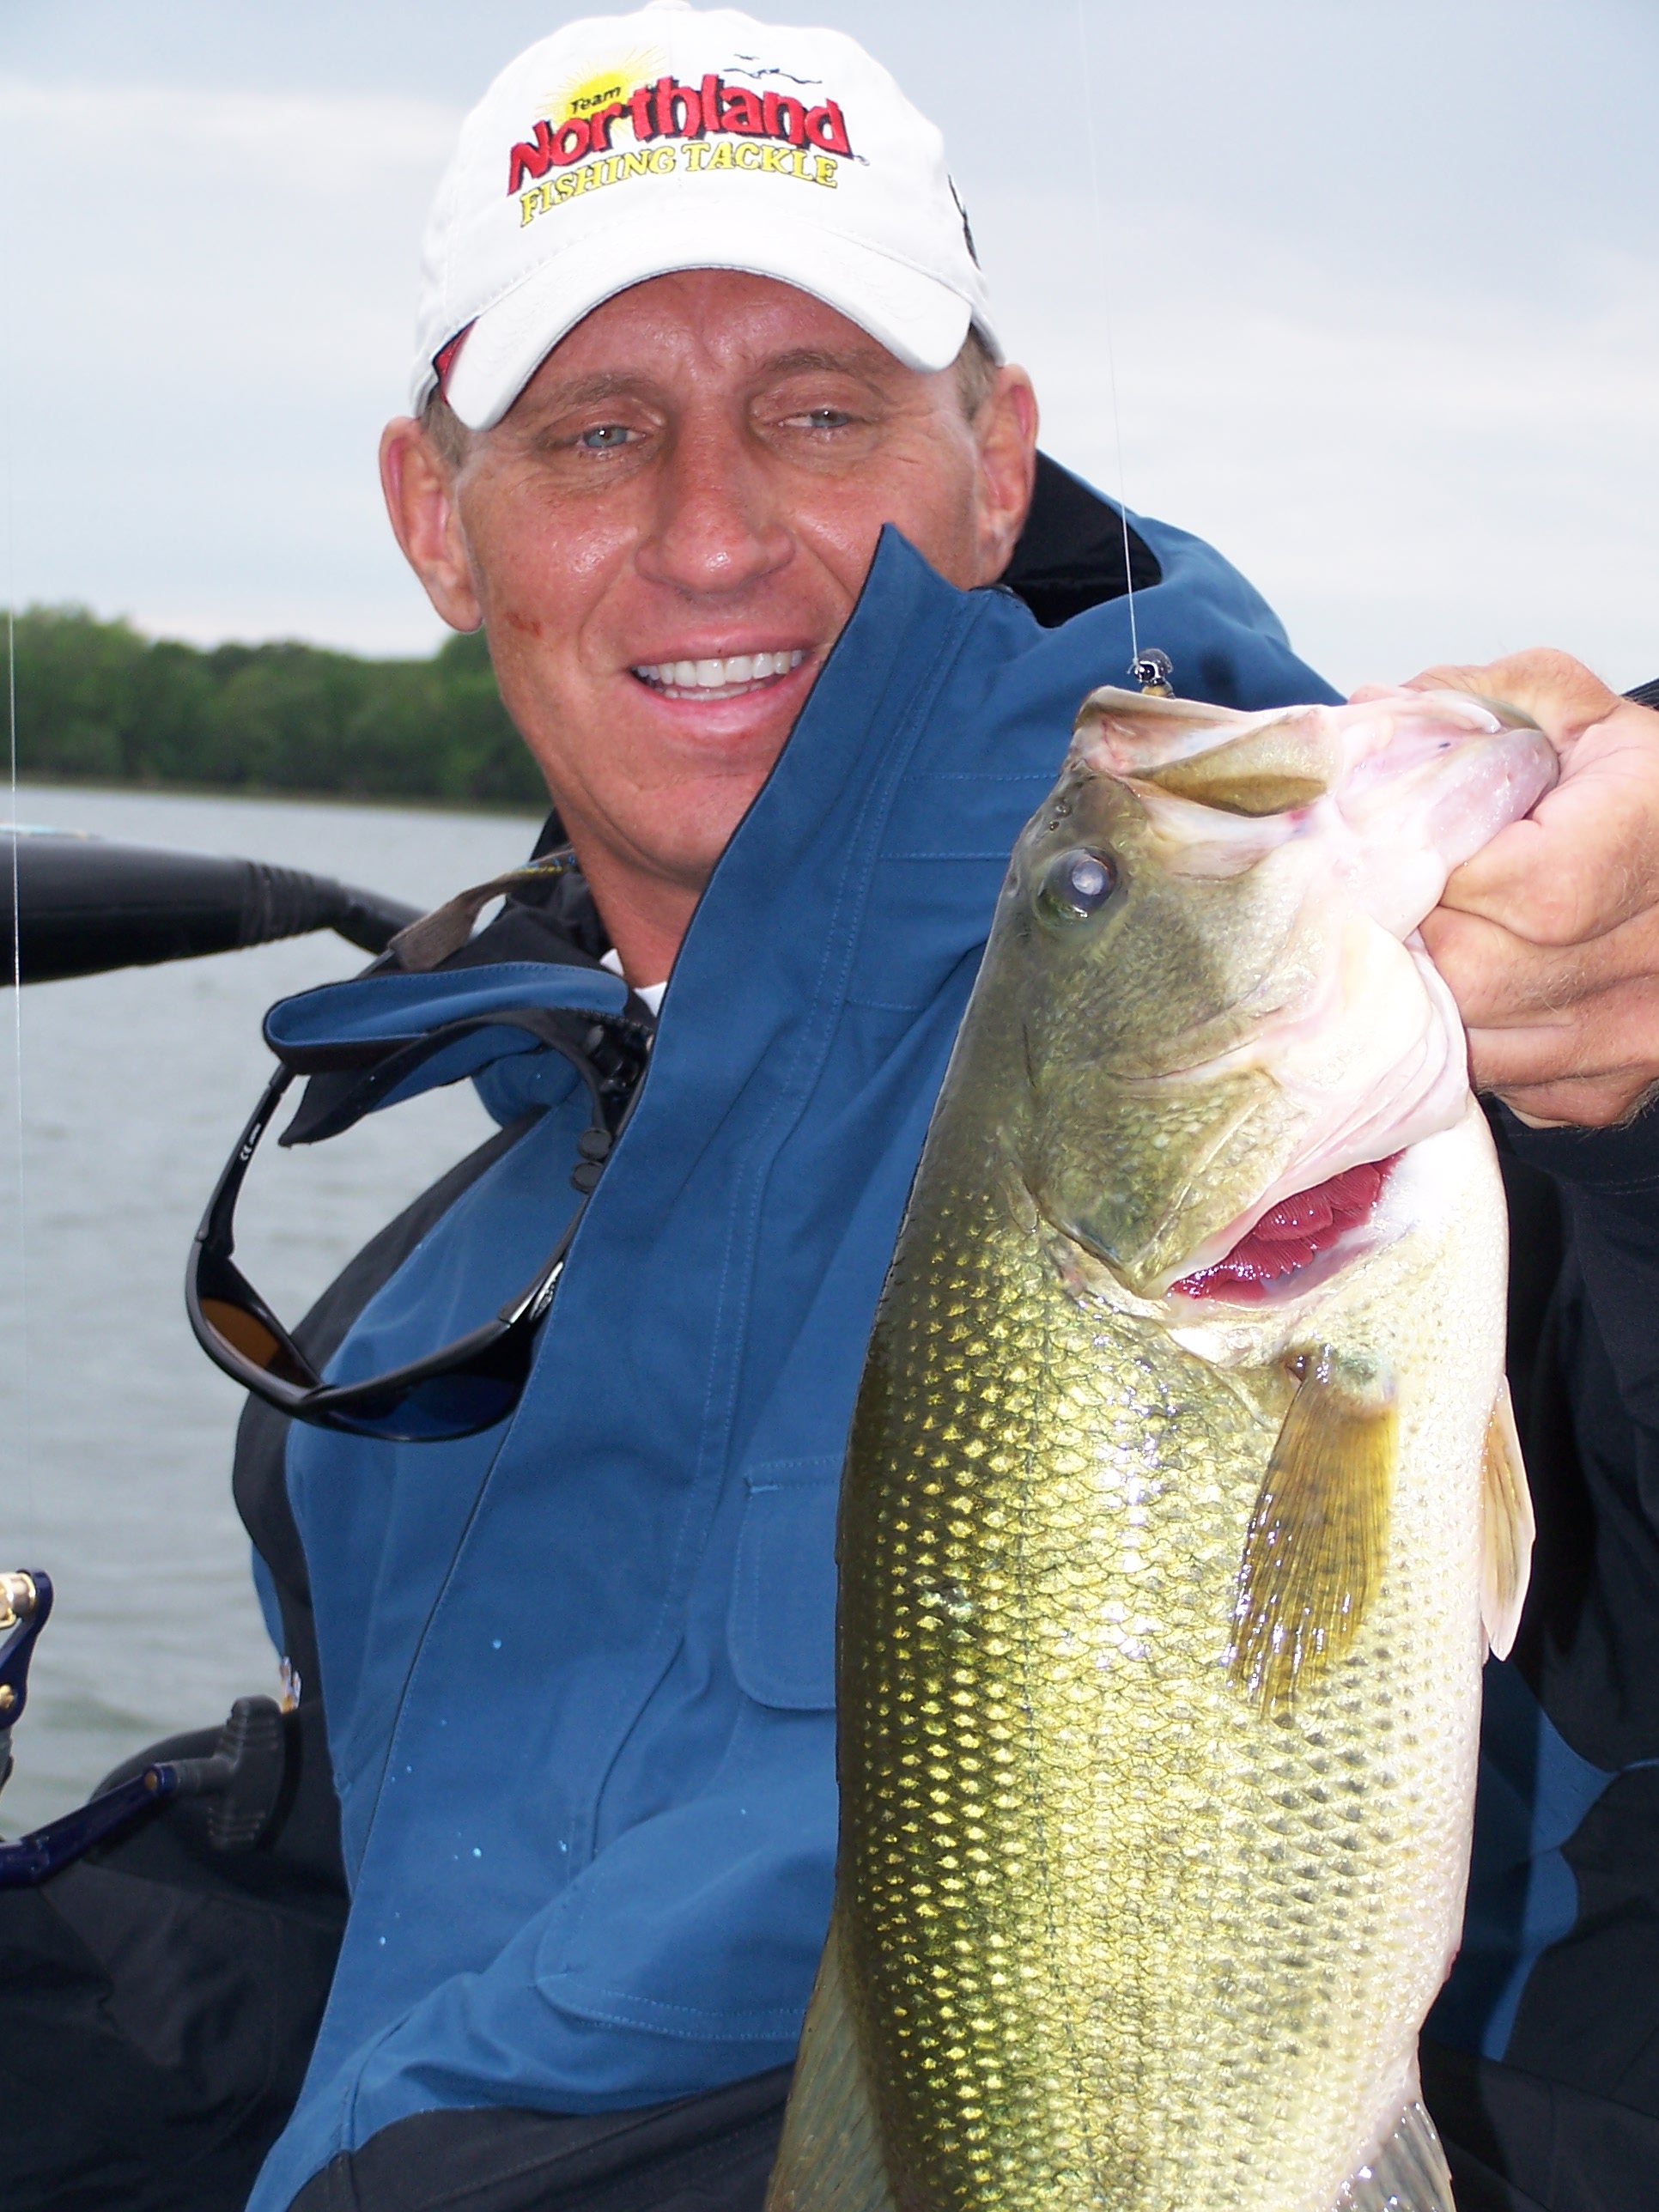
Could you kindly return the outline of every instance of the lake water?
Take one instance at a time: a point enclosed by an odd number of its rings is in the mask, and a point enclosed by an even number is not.
[[[117,1761],[162,1734],[221,1721],[236,1695],[276,1690],[276,1662],[251,1589],[247,1544],[230,1498],[228,1469],[241,1394],[199,1353],[182,1310],[183,1263],[208,1192],[272,1065],[258,1030],[264,1008],[279,996],[358,971],[368,956],[327,933],[211,958],[25,988],[15,1022],[8,990],[0,1033],[0,1568],[43,1567],[53,1576],[58,1601],[32,1669],[29,1707],[13,1739],[17,1769],[0,1802],[0,1829],[11,1835],[76,1803]],[[526,858],[537,826],[527,819],[365,807],[131,794],[30,787],[19,793],[18,819],[138,843],[229,854],[307,868],[427,907]],[[492,1127],[468,1085],[428,1094],[307,1152],[261,1148],[238,1220],[238,1256],[283,1316],[294,1321],[368,1235]]]

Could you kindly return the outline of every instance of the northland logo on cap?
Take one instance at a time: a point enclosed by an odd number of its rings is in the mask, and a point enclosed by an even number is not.
[[[530,49],[502,73],[467,120],[428,228],[413,404],[422,406],[439,376],[455,413],[477,429],[498,421],[547,353],[584,314],[628,287],[677,270],[724,267],[774,277],[824,299],[912,368],[936,371],[955,356],[971,319],[991,339],[987,295],[937,131],[857,43],[839,32],[765,26],[734,10],[656,5],[629,17],[584,19]]]
[[[609,83],[591,79],[567,96],[557,116],[538,119],[532,141],[514,143],[508,157],[507,192],[520,198],[525,221],[592,185],[654,172],[641,149],[670,139],[685,142],[685,162],[693,171],[733,167],[800,176],[833,187],[836,173],[836,160],[853,153],[842,106],[828,97],[814,105],[778,89],[726,82],[720,74],[706,73],[694,88],[665,74],[623,89],[625,79],[620,72]],[[592,181],[526,191],[526,183],[570,167],[591,154],[607,156],[615,158],[587,173]],[[617,129],[631,136],[634,150],[612,147]],[[750,145],[715,143],[722,137]],[[790,150],[777,154],[757,141]]]
[[[507,155],[507,196],[520,205],[520,223],[529,223],[582,195],[635,179],[737,168],[768,177],[792,177],[834,190],[840,162],[853,154],[839,100],[800,98],[764,81],[784,74],[749,54],[704,73],[695,84],[681,84],[657,55],[634,54],[618,68],[592,70],[547,105],[529,139],[516,139]],[[822,91],[793,76],[806,91]]]

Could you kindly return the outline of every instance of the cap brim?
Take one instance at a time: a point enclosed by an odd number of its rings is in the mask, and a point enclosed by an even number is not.
[[[775,278],[818,298],[860,326],[907,367],[933,373],[956,359],[974,314],[963,294],[861,240],[816,222],[806,214],[757,209],[747,179],[732,178],[738,194],[700,194],[700,204],[637,208],[589,228],[476,318],[447,379],[445,398],[463,424],[481,431],[500,422],[548,353],[583,318],[607,299],[652,277],[691,268],[730,269]]]

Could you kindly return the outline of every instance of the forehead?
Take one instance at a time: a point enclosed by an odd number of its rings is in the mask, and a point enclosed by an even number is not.
[[[538,401],[599,378],[668,384],[747,380],[774,371],[823,368],[899,386],[924,386],[931,379],[904,366],[857,325],[816,297],[776,278],[728,270],[694,270],[659,276],[627,289],[592,310],[547,355],[514,407]]]

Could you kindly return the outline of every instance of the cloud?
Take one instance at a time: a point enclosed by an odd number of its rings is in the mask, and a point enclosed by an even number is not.
[[[1454,295],[1429,272],[1356,273],[1261,223],[1192,210],[1108,208],[1103,276],[1078,282],[1095,251],[1055,195],[999,204],[986,225],[994,267],[1015,273],[1002,290],[1010,342],[1037,374],[1048,447],[1137,507],[1211,537],[1259,583],[1285,617],[1299,648],[1341,683],[1396,675],[1443,653],[1473,658],[1544,639],[1568,646],[1628,684],[1659,667],[1650,612],[1659,578],[1650,489],[1659,483],[1659,423],[1651,363],[1659,354],[1659,260],[1586,244],[1578,255],[1571,299],[1471,283]],[[1108,365],[1114,357],[1123,453],[1119,462]],[[1099,304],[1103,288],[1115,301],[1109,333]]]
[[[294,632],[373,650],[424,649],[441,630],[394,550],[380,510],[373,453],[380,422],[400,404],[408,368],[421,221],[453,139],[457,114],[434,100],[402,96],[187,91],[162,87],[35,83],[0,77],[0,144],[13,210],[3,316],[24,341],[8,349],[0,459],[10,476],[15,590],[20,600],[76,599],[198,641]]]
[[[1095,106],[1080,102],[1076,0],[1032,0],[1018,23],[982,3],[840,1],[832,17],[870,42],[946,128],[1009,343],[1037,372],[1048,449],[1107,489],[1217,542],[1279,606],[1302,651],[1341,682],[1547,637],[1630,684],[1659,668],[1650,612],[1659,592],[1654,155],[1638,119],[1656,35],[1649,11],[1583,0],[1569,25],[1553,0],[1474,0],[1353,11],[1319,0],[1163,0],[1158,8],[1090,9]],[[19,594],[76,598],[198,639],[292,633],[379,650],[422,649],[440,630],[389,541],[374,478],[374,441],[404,392],[421,225],[460,112],[509,52],[573,10],[484,0],[462,21],[420,0],[367,0],[325,40],[310,0],[278,19],[171,0],[155,20],[104,7],[97,41],[108,81],[88,81],[87,44],[41,13],[29,75],[0,78],[0,182],[13,213],[0,297],[0,469],[9,467]],[[1111,301],[1123,466],[1113,430],[1103,298]]]
[[[166,86],[40,82],[0,74],[0,131],[32,137],[40,150],[54,149],[41,183],[71,198],[96,190],[136,161],[149,177],[184,177],[204,191],[266,188],[325,200],[386,185],[389,174],[423,175],[447,158],[460,111],[411,96],[184,90]]]

